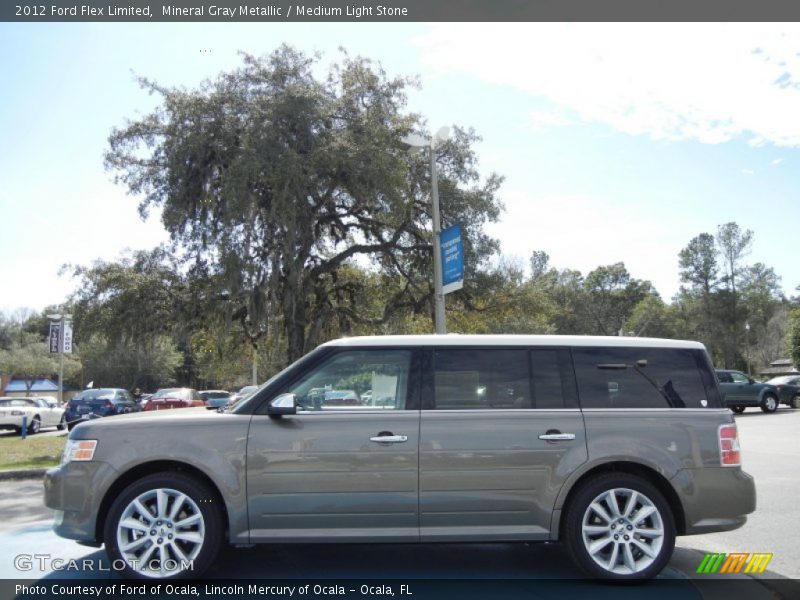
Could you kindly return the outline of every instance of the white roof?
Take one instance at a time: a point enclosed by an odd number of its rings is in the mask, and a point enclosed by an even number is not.
[[[475,335],[447,334],[445,335],[418,335],[368,336],[341,338],[327,342],[322,346],[347,346],[360,347],[383,346],[445,346],[449,347],[470,346],[582,346],[680,348],[705,349],[701,342],[668,339],[614,336],[535,335]]]

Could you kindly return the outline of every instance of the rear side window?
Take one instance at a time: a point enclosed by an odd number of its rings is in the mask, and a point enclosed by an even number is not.
[[[434,392],[436,409],[501,409],[532,408],[527,349],[442,349],[434,352]]]
[[[694,352],[689,349],[655,348],[582,348],[573,348],[574,363],[582,408],[700,408],[717,405],[714,399],[709,399]]]
[[[732,383],[733,381],[731,374],[727,372],[718,371],[716,374],[720,383]]]
[[[531,353],[531,367],[534,407],[540,409],[578,408],[578,403],[577,393],[569,349],[533,349]]]
[[[434,352],[434,407],[441,410],[488,409],[549,409],[578,408],[577,395],[569,350],[553,348],[541,349],[477,349],[441,349]]]

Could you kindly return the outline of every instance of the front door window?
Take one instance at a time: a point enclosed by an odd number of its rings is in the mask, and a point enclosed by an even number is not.
[[[299,409],[306,411],[374,409],[405,410],[408,398],[408,386],[411,352],[407,350],[345,351],[335,355],[313,370],[287,391],[296,395]]]

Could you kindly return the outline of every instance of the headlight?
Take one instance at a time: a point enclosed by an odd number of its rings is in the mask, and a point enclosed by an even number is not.
[[[92,461],[97,444],[97,440],[70,440],[68,439],[65,446],[61,464],[65,464],[71,461]]]

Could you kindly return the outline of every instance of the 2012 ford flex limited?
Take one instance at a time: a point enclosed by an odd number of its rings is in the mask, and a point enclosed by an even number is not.
[[[133,576],[157,578],[197,576],[212,564],[220,545],[280,542],[429,542],[562,541],[577,564],[588,576],[625,580],[654,577],[671,558],[676,536],[730,530],[742,526],[756,505],[754,481],[741,468],[737,430],[730,411],[724,408],[710,359],[701,343],[669,340],[559,336],[394,336],[341,339],[324,344],[271,379],[231,411],[220,413],[199,409],[130,414],[86,422],[71,431],[61,466],[46,472],[45,504],[56,510],[55,533],[92,545],[105,544],[109,557]]]

